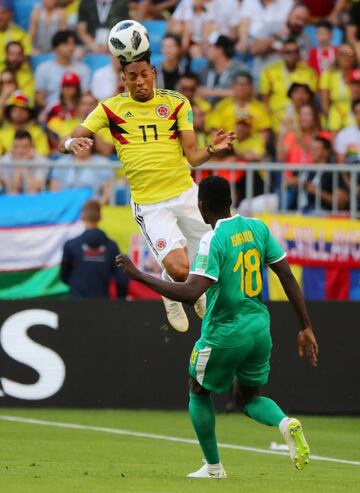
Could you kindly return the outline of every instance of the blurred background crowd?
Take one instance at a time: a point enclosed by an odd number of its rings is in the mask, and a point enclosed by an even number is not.
[[[291,0],[133,0],[0,0],[0,193],[15,194],[89,186],[101,204],[109,203],[111,179],[117,182],[117,204],[127,203],[129,194],[120,170],[108,168],[62,167],[62,164],[117,162],[110,133],[105,131],[96,135],[94,149],[77,156],[60,156],[57,149],[59,139],[69,134],[95,107],[99,101],[125,90],[118,61],[108,54],[107,39],[110,28],[120,20],[132,18],[144,23],[149,30],[153,63],[157,70],[157,87],[178,90],[190,99],[194,112],[194,125],[200,146],[207,146],[212,132],[220,128],[234,132],[236,137],[232,150],[213,159],[218,163],[266,163],[277,162],[289,164],[289,170],[280,178],[274,173],[266,190],[275,193],[285,180],[287,186],[286,209],[295,210],[298,204],[299,179],[305,193],[304,209],[311,211],[314,207],[316,190],[320,188],[321,209],[332,210],[334,200],[338,209],[346,212],[349,208],[349,175],[339,175],[335,188],[331,173],[306,173],[306,165],[314,163],[360,163],[360,0],[325,0],[296,2]],[[236,192],[236,207],[244,201],[246,186],[246,172],[219,171],[233,181]],[[260,171],[254,174],[252,195],[261,197],[264,193],[265,173]],[[51,167],[24,167],[11,165],[15,161],[31,161],[35,164],[48,163],[48,159],[55,160]],[[291,171],[291,164],[304,165],[304,173]],[[196,174],[197,179],[205,177],[209,170]]]

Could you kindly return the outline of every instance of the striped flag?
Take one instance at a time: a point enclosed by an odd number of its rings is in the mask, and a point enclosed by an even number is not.
[[[83,203],[93,195],[90,188],[55,192],[44,192],[36,195],[0,196],[0,299],[10,299],[29,298],[62,294],[68,291],[68,287],[59,280],[59,265],[61,261],[63,245],[67,240],[79,235],[83,230],[83,225],[80,219]]]

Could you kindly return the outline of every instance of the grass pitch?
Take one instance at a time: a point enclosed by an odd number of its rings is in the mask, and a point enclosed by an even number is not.
[[[360,493],[360,466],[331,462],[312,460],[304,471],[297,471],[288,457],[231,449],[222,449],[222,459],[228,474],[228,480],[200,480],[185,478],[186,474],[199,468],[201,464],[201,453],[198,445],[134,436],[120,435],[93,430],[60,428],[51,426],[5,421],[0,418],[0,491],[12,493],[93,493],[133,492],[140,493],[210,493],[214,492],[279,493]],[[9,409],[0,408],[0,415],[6,415],[65,423],[73,423],[94,427],[103,427],[192,439],[194,435],[187,414],[183,412],[152,412],[148,411]],[[360,418],[303,417],[302,422],[312,453],[321,456],[352,461],[360,461]],[[231,414],[217,416],[218,440],[223,443],[268,449],[271,441],[282,443],[278,430],[260,425],[241,415]]]

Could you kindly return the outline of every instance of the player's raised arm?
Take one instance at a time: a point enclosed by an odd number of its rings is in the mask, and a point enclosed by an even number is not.
[[[194,167],[199,166],[209,160],[215,154],[230,148],[234,136],[232,132],[225,132],[221,129],[216,132],[211,145],[204,149],[197,147],[195,132],[191,130],[187,130],[179,131],[179,139],[186,157],[190,165]]]
[[[62,139],[59,145],[59,151],[64,154],[72,153],[77,154],[84,149],[88,149],[93,146],[94,142],[92,138],[93,134],[90,130],[80,125],[75,129],[74,129],[70,136],[68,136]]]
[[[298,348],[300,357],[307,357],[312,366],[316,366],[318,361],[318,345],[314,334],[302,291],[296,279],[292,273],[289,265],[286,259],[270,264],[270,267],[278,277],[289,300],[292,304],[302,325],[302,329],[298,335]]]
[[[162,280],[148,274],[144,273],[137,269],[130,259],[126,256],[121,254],[116,257],[116,265],[131,279],[138,281],[162,295],[173,300],[194,305],[196,301],[208,288],[212,284],[213,280],[205,276],[193,275],[190,274],[186,282],[170,282]]]

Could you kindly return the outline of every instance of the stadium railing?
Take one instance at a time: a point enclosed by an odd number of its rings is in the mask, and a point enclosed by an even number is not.
[[[321,216],[328,215],[344,215],[353,218],[360,218],[360,164],[348,165],[322,164],[311,165],[295,164],[288,165],[280,163],[259,162],[242,164],[216,163],[206,164],[196,168],[191,168],[195,181],[198,182],[204,176],[204,172],[226,176],[231,185],[233,197],[236,198],[236,178],[239,171],[244,172],[246,177],[245,192],[245,197],[239,211],[248,214],[264,212],[277,212],[285,214],[294,213],[308,213]],[[73,162],[58,164],[56,160],[49,160],[45,162],[35,162],[14,161],[10,164],[0,163],[0,179],[3,171],[16,168],[16,167],[34,169],[44,168],[48,170],[48,176],[51,177],[51,170],[55,168],[60,169],[71,169],[75,168],[96,170],[103,169],[111,169],[115,171],[110,175],[111,204],[115,204],[117,181],[115,173],[121,168],[118,163],[105,161],[101,163],[84,162],[80,164]],[[305,185],[310,176],[313,181],[315,175],[318,184],[323,173],[332,173],[332,204],[329,210],[322,208],[321,203],[321,188],[317,184],[311,211],[306,208],[306,195]],[[339,209],[336,200],[336,193],[339,189],[340,175],[347,175],[348,183],[349,205],[345,211]],[[254,182],[256,173],[261,173],[264,193],[260,196],[254,196]],[[298,175],[298,183],[295,189],[288,186],[283,178],[284,174],[290,172]],[[295,193],[295,207],[289,208],[287,202],[289,192]],[[23,190],[26,194],[26,182]],[[263,210],[259,211],[259,204]]]

